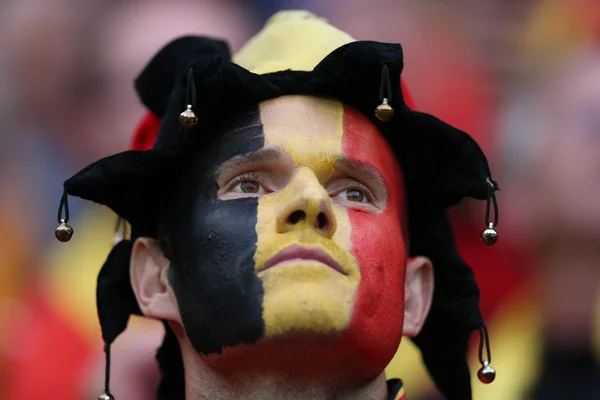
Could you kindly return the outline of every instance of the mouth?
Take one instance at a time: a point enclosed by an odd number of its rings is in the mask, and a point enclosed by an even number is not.
[[[318,248],[313,248],[294,245],[284,249],[268,260],[265,263],[260,273],[270,268],[292,263],[306,261],[311,261],[320,263],[340,273],[345,275],[340,264],[328,254],[324,251]]]

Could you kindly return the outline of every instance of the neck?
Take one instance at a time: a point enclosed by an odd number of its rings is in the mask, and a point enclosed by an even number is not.
[[[186,400],[309,400],[385,400],[387,396],[387,387],[385,375],[382,371],[374,377],[362,378],[363,374],[320,374],[326,369],[320,366],[331,359],[327,353],[317,357],[312,356],[310,360],[297,356],[296,351],[274,351],[276,346],[270,343],[245,347],[225,349],[222,354],[205,357],[200,357],[186,339],[181,342],[184,364],[186,392]],[[345,369],[353,363],[338,367],[337,371]],[[280,358],[276,354],[286,354]]]

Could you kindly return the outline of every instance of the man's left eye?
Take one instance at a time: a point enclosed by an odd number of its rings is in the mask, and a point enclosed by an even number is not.
[[[365,201],[367,196],[360,190],[356,189],[349,189],[345,191],[345,196],[348,201],[357,202],[363,202]]]

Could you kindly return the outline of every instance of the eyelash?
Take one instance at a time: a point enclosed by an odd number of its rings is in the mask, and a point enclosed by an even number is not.
[[[363,192],[368,202],[371,203],[375,201],[375,197],[372,191],[365,185],[359,182],[355,181],[353,181],[348,187],[344,187],[342,190],[338,191],[335,195],[339,195],[340,193],[345,192],[351,190],[359,190]]]
[[[233,179],[227,184],[227,190],[231,190],[238,184],[245,181],[255,181],[264,189],[268,191],[265,187],[264,181],[261,179],[260,175],[255,172],[248,172],[250,173],[245,173],[237,176]]]

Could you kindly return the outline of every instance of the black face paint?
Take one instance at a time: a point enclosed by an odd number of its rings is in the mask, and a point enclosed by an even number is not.
[[[224,201],[217,198],[216,172],[223,163],[234,156],[258,150],[265,146],[259,112],[255,110],[235,119],[219,133],[209,133],[216,137],[208,148],[199,151],[177,184],[163,219],[163,232],[169,249],[172,272],[171,280],[186,331],[191,343],[198,352],[204,354],[219,352],[226,346],[254,343],[263,336],[264,326],[262,315],[263,287],[254,270],[254,256],[257,240],[256,230],[258,198],[244,198]]]

